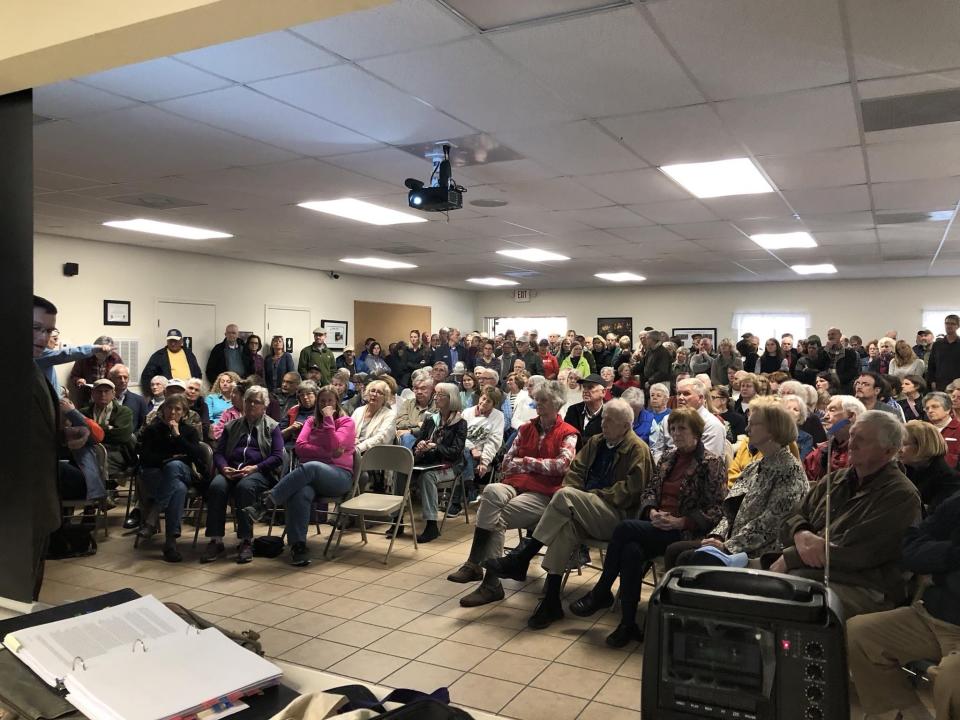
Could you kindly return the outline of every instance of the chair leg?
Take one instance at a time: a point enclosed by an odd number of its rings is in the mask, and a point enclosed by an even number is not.
[[[365,516],[360,514],[359,519],[360,532],[363,544],[367,544],[368,543],[366,526],[365,521]]]
[[[195,511],[195,527],[193,543],[193,548],[197,547],[200,529],[202,522],[203,516],[204,500],[203,495],[199,495],[199,503]]]
[[[386,566],[388,563],[389,556],[397,536],[399,528],[403,521],[404,510],[405,508],[405,502],[399,511],[396,519],[393,523],[393,530],[387,550],[383,561]],[[416,544],[416,540],[415,529],[414,532],[414,544]]]
[[[465,482],[461,474],[460,478],[462,498],[462,503],[464,510],[465,523],[469,525],[469,499],[466,492]]]
[[[442,533],[444,526],[446,517],[452,504],[452,499],[457,485],[455,480],[453,485],[452,485],[448,494],[446,505],[443,512],[440,523],[439,528],[440,532]]]
[[[338,520],[327,540],[323,553],[324,557],[330,558],[330,546],[334,536],[339,529],[341,538],[342,536],[342,516],[338,516]],[[340,538],[338,537],[336,548],[339,548],[340,542]]]
[[[268,537],[272,536],[272,532],[275,522],[277,508],[275,504],[271,511],[270,515],[270,519],[268,527],[268,531],[267,535]]]

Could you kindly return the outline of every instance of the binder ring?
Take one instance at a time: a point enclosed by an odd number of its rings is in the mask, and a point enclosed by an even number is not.
[[[142,639],[138,638],[134,642],[132,646],[132,652],[135,652],[138,644],[142,647],[143,652],[147,652],[147,647]]]
[[[72,670],[76,670],[78,660],[81,667],[85,672],[86,669],[85,662],[81,656],[77,656],[73,659],[72,666]]]

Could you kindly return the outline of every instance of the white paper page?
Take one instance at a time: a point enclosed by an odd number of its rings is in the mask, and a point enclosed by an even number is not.
[[[280,677],[282,672],[278,667],[238,645],[213,627],[197,633],[162,639],[128,657],[116,653],[104,656],[89,665],[86,671],[79,670],[66,678],[67,700],[82,710],[92,720],[155,720],[177,716],[225,696],[253,687],[259,687]]]
[[[129,652],[138,638],[148,643],[168,635],[186,635],[189,625],[151,595],[125,603],[84,615],[17,631],[4,638],[4,644],[51,686],[74,670],[75,658],[81,658],[88,666],[93,659],[112,651]],[[80,668],[80,660],[75,663]]]

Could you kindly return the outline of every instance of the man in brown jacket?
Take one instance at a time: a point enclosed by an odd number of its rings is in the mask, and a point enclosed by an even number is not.
[[[895,459],[903,442],[903,425],[891,414],[869,410],[860,416],[850,431],[849,467],[836,471],[831,478],[829,540],[830,586],[842,602],[847,619],[859,614],[891,609],[903,601],[905,589],[900,570],[901,548],[905,531],[920,519],[920,499],[916,488],[898,468]],[[824,580],[827,481],[825,477],[808,492],[795,513],[784,521],[780,535],[785,550],[769,569],[816,580]]]
[[[528,627],[542,629],[565,616],[559,599],[562,576],[574,552],[585,537],[609,541],[617,524],[636,511],[643,491],[653,474],[652,458],[649,448],[632,430],[633,410],[624,400],[616,399],[604,404],[602,420],[602,433],[591,437],[575,457],[563,480],[563,485],[552,497],[530,540],[520,552],[485,561],[484,568],[498,576],[519,580],[525,579],[529,563],[545,544],[548,548],[541,565],[548,572],[544,597],[528,620]]]

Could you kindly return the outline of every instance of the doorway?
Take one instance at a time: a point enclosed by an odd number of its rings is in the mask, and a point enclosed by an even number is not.
[[[273,335],[282,335],[285,340],[285,346],[295,359],[301,348],[313,343],[311,313],[310,308],[283,306],[274,306],[266,305],[265,310],[265,328],[264,347],[268,349]]]

